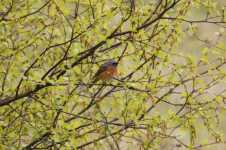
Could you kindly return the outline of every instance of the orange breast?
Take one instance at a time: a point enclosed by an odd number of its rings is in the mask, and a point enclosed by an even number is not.
[[[108,80],[112,78],[117,75],[117,68],[113,66],[109,66],[108,68],[107,66],[107,69],[101,73],[99,74],[98,78],[102,80]]]

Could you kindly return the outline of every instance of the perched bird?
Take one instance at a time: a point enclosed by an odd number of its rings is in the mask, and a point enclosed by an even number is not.
[[[115,61],[111,59],[112,60],[109,60],[103,64],[102,64],[98,70],[95,74],[93,80],[92,84],[93,83],[94,83],[98,81],[98,80],[102,80],[105,81],[111,79],[118,74],[117,67],[118,63]],[[90,87],[93,85],[88,86]]]

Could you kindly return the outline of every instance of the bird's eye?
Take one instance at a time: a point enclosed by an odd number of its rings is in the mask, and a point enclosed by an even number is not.
[[[111,63],[115,66],[117,66],[117,63],[115,62]]]

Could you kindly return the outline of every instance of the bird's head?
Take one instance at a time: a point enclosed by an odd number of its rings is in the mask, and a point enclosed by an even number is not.
[[[116,61],[111,59],[112,60],[107,61],[104,65],[108,66],[111,65],[116,67],[118,64]]]

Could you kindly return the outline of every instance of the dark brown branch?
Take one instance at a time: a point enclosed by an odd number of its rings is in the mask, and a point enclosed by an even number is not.
[[[25,147],[22,149],[27,150],[31,150],[39,144],[40,142],[46,138],[47,138],[52,134],[49,132],[44,133],[40,138],[39,138],[35,140]]]
[[[109,137],[109,136],[113,136],[122,132],[126,130],[130,127],[134,125],[132,124],[130,122],[125,125],[125,126],[118,130],[108,135],[105,135],[96,139],[86,143],[78,146],[77,149],[81,149],[91,144],[93,144],[100,141],[105,139]]]
[[[41,90],[42,89],[46,88],[47,87],[52,86],[52,85],[48,83],[44,85],[37,85],[36,88],[32,89],[34,90],[28,91],[27,92],[17,95],[19,96],[12,97],[8,97],[4,99],[1,99],[0,102],[0,106],[8,105],[9,104],[18,100],[29,96]]]

